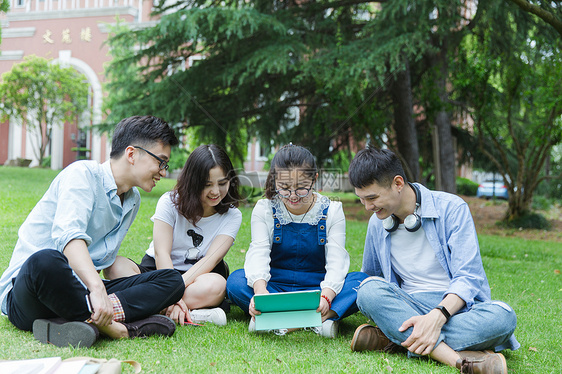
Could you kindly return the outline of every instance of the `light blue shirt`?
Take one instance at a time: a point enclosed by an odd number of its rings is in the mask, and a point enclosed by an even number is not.
[[[481,259],[477,235],[471,213],[466,202],[456,195],[439,191],[431,191],[417,183],[421,193],[421,205],[418,213],[421,217],[423,230],[440,264],[447,273],[450,280],[448,289],[444,294],[454,293],[464,300],[466,305],[462,311],[470,310],[475,300],[482,301],[491,301],[491,292]],[[383,228],[382,221],[374,215],[370,219],[365,243],[362,270],[368,274],[384,277],[387,281],[392,282],[400,286],[401,280],[392,268],[390,256],[391,240],[391,234]]]
[[[124,194],[123,205],[117,193],[117,186],[108,161],[103,164],[93,161],[76,161],[60,172],[51,184],[47,191],[28,216],[18,231],[18,239],[9,266],[0,279],[0,296],[2,312],[6,313],[6,296],[12,288],[12,279],[16,277],[25,261],[33,254],[41,250],[56,250],[62,253],[69,242],[75,239],[82,239],[86,242],[93,264],[97,270],[102,270],[113,264],[120,246],[139,209],[140,203],[140,194],[135,186]]]
[[[443,297],[450,293],[454,293],[464,300],[467,305],[458,312],[468,311],[474,305],[475,301],[491,301],[491,293],[480,255],[478,240],[472,216],[466,202],[456,195],[439,191],[432,191],[417,183],[421,193],[421,203],[419,213],[426,236],[439,262],[447,273],[450,280],[448,289],[444,292]],[[382,221],[373,215],[369,222],[365,244],[362,271],[372,276],[379,276],[400,286],[401,281],[392,268],[390,256],[391,234],[383,228]],[[508,342],[495,350],[500,350],[508,348],[514,350],[521,347],[513,334]]]

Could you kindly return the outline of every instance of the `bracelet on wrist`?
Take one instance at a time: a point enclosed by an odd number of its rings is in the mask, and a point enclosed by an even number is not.
[[[443,314],[446,319],[446,321],[447,323],[451,316],[449,312],[445,307],[445,306],[440,305],[434,308],[435,309],[440,310],[442,314]]]
[[[331,309],[331,302],[327,296],[326,295],[322,295],[320,296],[326,300],[328,304],[330,309]]]

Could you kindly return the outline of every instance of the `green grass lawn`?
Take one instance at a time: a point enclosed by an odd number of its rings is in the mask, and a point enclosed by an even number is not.
[[[103,339],[89,349],[59,348],[42,344],[34,340],[31,333],[19,331],[11,325],[5,316],[0,317],[0,359],[22,359],[55,356],[66,358],[74,356],[87,356],[136,360],[142,364],[144,373],[188,373],[192,372],[251,373],[390,373],[456,373],[456,370],[425,359],[409,360],[403,356],[380,353],[354,353],[350,351],[350,341],[356,327],[368,320],[359,313],[344,320],[340,326],[340,336],[335,339],[324,339],[311,332],[297,332],[281,337],[272,334],[256,335],[247,333],[247,319],[239,308],[231,307],[228,326],[180,327],[173,337],[114,341]],[[507,302],[516,310],[518,317],[516,335],[522,346],[517,352],[505,351],[510,373],[559,373],[562,367],[562,279],[558,271],[562,269],[562,244],[482,235],[480,241],[482,255],[494,298]],[[17,237],[17,230],[35,204],[40,199],[57,172],[47,170],[0,167],[0,180],[4,181],[0,195],[0,273],[7,268]],[[175,180],[162,180],[151,194],[142,192],[142,204],[138,215],[119,253],[139,261],[151,240],[152,226],[150,219],[160,195],[173,187]],[[243,222],[238,236],[226,259],[232,271],[243,266],[245,252],[249,245],[251,206],[241,207]],[[347,248],[351,256],[351,270],[360,270],[367,221],[347,221]],[[124,372],[133,372],[126,367]]]

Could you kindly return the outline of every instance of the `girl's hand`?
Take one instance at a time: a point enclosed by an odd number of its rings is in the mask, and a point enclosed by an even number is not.
[[[252,317],[253,319],[256,315],[260,315],[261,313],[261,312],[255,309],[255,305],[254,298],[253,296],[251,300],[250,299],[249,309],[249,313]],[[255,294],[269,294],[269,290],[268,292],[267,289],[263,289],[265,290],[262,290],[258,293]]]
[[[320,300],[319,306],[317,310],[317,312],[320,312],[324,321],[324,318],[330,310],[330,306],[327,300],[323,297],[321,297]]]
[[[188,322],[192,322],[188,309],[186,305],[181,298],[177,303],[172,305],[167,309],[166,314],[169,317],[175,322],[180,325],[184,325],[186,321]]]

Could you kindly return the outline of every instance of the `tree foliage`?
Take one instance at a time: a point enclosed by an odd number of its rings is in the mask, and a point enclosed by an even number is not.
[[[0,12],[2,12],[6,13],[9,9],[9,0],[0,0]],[[0,44],[2,40],[2,31],[0,27]]]
[[[14,65],[10,71],[3,74],[0,84],[0,114],[3,119],[16,119],[26,126],[27,130],[36,135],[37,143],[34,152],[41,165],[50,143],[53,128],[66,122],[73,122],[77,123],[79,118],[88,107],[88,85],[84,83],[84,77],[72,68],[66,68],[40,57],[32,56],[26,58],[24,62]]]
[[[446,0],[413,2],[405,0],[385,2],[381,6],[367,1],[342,1],[308,2],[281,1],[217,2],[185,0],[168,5],[163,3],[155,10],[163,15],[159,23],[153,27],[141,30],[117,30],[109,42],[114,58],[107,71],[110,78],[108,107],[111,111],[109,124],[124,116],[148,111],[180,126],[197,128],[202,139],[218,142],[240,156],[246,140],[241,135],[256,135],[267,144],[272,138],[277,144],[292,141],[309,146],[321,161],[347,147],[351,139],[362,140],[368,134],[371,139],[382,141],[381,135],[391,129],[395,120],[393,103],[389,95],[389,88],[397,74],[405,70],[406,63],[419,64],[425,56],[440,52],[440,39],[462,21],[462,2]],[[206,57],[185,71],[181,66],[193,56]],[[415,163],[419,162],[417,153],[413,157]],[[388,142],[390,146],[396,148],[396,142]],[[299,122],[292,121],[298,113]]]
[[[516,5],[526,12],[530,13],[535,15],[554,28],[561,37],[562,35],[562,7],[558,1],[544,0],[533,1],[523,0],[508,0]]]
[[[455,82],[459,99],[465,101],[467,111],[474,121],[475,130],[480,150],[490,161],[495,169],[502,175],[509,192],[509,206],[506,219],[513,220],[528,213],[533,195],[540,182],[547,178],[542,172],[544,164],[549,157],[552,147],[562,141],[562,52],[556,36],[541,23],[520,12],[515,11],[507,16],[490,10],[489,17],[475,31],[474,35],[464,41],[463,54],[458,56]],[[503,20],[506,32],[499,36],[494,33],[491,23],[498,28]]]
[[[365,140],[392,148],[402,159],[410,179],[417,180],[422,175],[441,179],[440,189],[455,191],[455,137],[466,146],[468,159],[478,153],[470,131],[459,127],[467,113],[474,117],[485,148],[501,164],[493,166],[511,170],[524,150],[514,148],[502,159],[499,153],[507,147],[490,146],[494,134],[485,133],[482,120],[488,121],[491,130],[504,134],[509,113],[513,126],[546,126],[538,105],[529,105],[526,101],[547,102],[557,99],[551,85],[556,83],[555,78],[537,75],[546,74],[548,63],[560,64],[554,57],[559,48],[559,39],[554,37],[555,29],[508,1],[420,0],[394,0],[375,3],[361,0],[329,1],[217,1],[183,0],[158,5],[155,12],[163,16],[157,25],[143,30],[117,29],[109,41],[114,58],[108,70],[110,95],[107,104],[111,111],[110,124],[127,115],[149,112],[180,126],[192,128],[202,140],[220,143],[240,160],[248,137],[257,135],[262,144],[294,142],[308,146],[321,162],[329,159],[335,165],[349,145]],[[521,78],[511,100],[507,95],[510,80],[518,73],[529,72],[529,80]],[[529,40],[552,46],[552,55],[536,52]],[[533,183],[526,182],[525,187],[513,187],[513,195],[533,194]],[[186,70],[181,65],[198,55],[205,57]],[[540,2],[554,14],[559,14],[559,7]],[[523,171],[515,166],[512,177],[513,184]],[[494,114],[490,118],[482,114],[486,107]],[[546,138],[537,138],[531,144],[544,143]],[[502,139],[511,136],[508,130]]]

